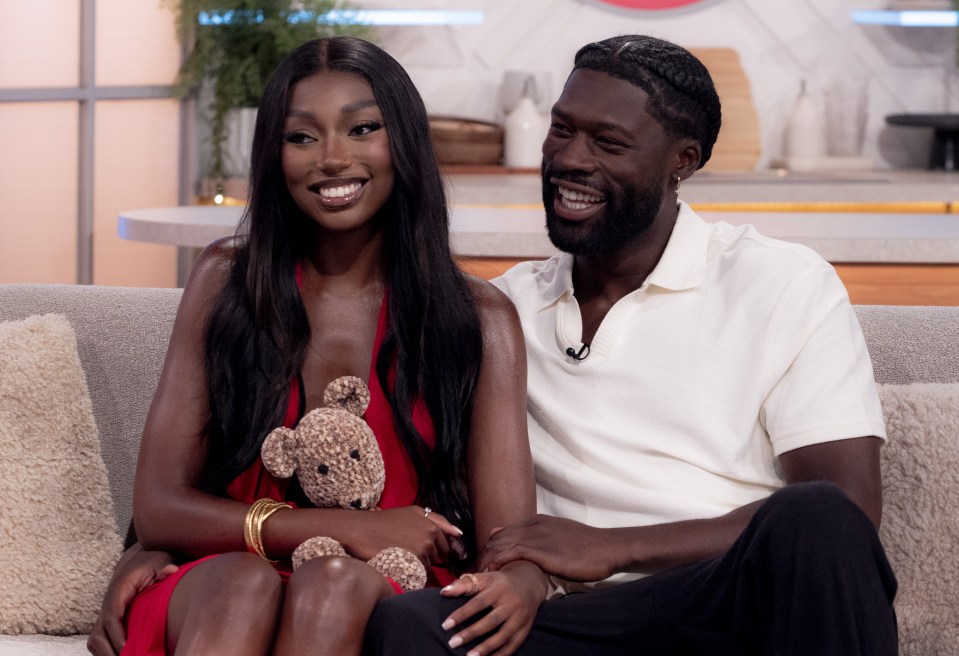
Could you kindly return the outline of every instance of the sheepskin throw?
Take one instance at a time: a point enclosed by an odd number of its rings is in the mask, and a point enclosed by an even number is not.
[[[905,656],[959,654],[959,586],[955,582],[959,581],[959,384],[917,384],[879,386],[889,440],[882,450],[884,511],[880,535],[900,585],[895,604],[899,624],[901,653]]]
[[[0,634],[46,633],[63,635],[88,632],[95,621],[107,582],[121,550],[106,473],[88,391],[71,326],[64,316],[49,314],[0,324],[0,582]]]

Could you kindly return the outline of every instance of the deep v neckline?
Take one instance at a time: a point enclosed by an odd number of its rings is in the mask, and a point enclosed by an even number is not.
[[[373,341],[369,369],[366,373],[365,383],[368,389],[372,390],[373,385],[378,384],[377,371],[377,357],[385,337],[387,329],[388,301],[388,294],[384,289],[377,316],[377,323]],[[297,398],[297,405],[293,408],[293,398],[288,408],[286,417],[291,419],[291,412],[296,409],[296,414],[292,417],[293,427],[306,412],[306,390],[304,378],[301,371],[297,371],[295,391]],[[302,298],[302,293],[304,278],[303,263],[299,260],[295,266],[295,279]]]

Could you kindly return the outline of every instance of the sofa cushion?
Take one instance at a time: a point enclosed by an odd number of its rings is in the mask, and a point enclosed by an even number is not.
[[[959,382],[959,357],[945,357],[949,352],[949,345],[959,344],[959,307],[949,306],[934,307],[922,306],[881,306],[855,305],[854,309],[862,329],[873,365],[876,382],[883,384],[946,383]]]
[[[954,653],[959,641],[959,624],[955,619],[959,604],[959,559],[955,556],[959,541],[959,384],[931,384],[915,383],[906,385],[879,385],[889,440],[882,451],[884,511],[880,536],[900,585],[895,604],[899,624],[901,653],[905,656]]]
[[[72,327],[62,315],[49,314],[0,324],[0,528],[0,570],[4,584],[0,585],[0,633],[37,633],[68,634],[88,631],[96,617],[109,576],[121,550],[98,433]]]
[[[18,320],[34,315],[54,313],[65,315],[73,328],[91,397],[103,457],[107,467],[114,503],[114,512],[122,534],[129,525],[132,514],[131,499],[141,432],[159,377],[182,289],[139,288],[91,285],[0,284],[0,321]]]

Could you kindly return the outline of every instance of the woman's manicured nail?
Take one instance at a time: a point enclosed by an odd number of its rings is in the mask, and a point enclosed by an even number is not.
[[[452,619],[448,618],[442,624],[442,628],[445,630],[449,630],[455,626],[455,622]]]
[[[457,635],[449,640],[448,644],[450,648],[457,648],[463,643],[463,639]]]

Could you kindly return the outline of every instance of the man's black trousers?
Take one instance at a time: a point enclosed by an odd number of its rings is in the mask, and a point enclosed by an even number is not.
[[[567,596],[541,605],[531,634],[518,653],[523,656],[681,655],[848,656],[892,656],[898,653],[896,623],[892,604],[897,584],[871,521],[836,485],[815,482],[790,485],[770,496],[728,552],[715,559],[689,564],[619,586]],[[367,630],[366,653],[370,656],[465,654],[475,643],[452,650],[446,644],[455,631],[443,631],[441,622],[464,601],[441,597],[434,588],[388,598],[378,604]]]

